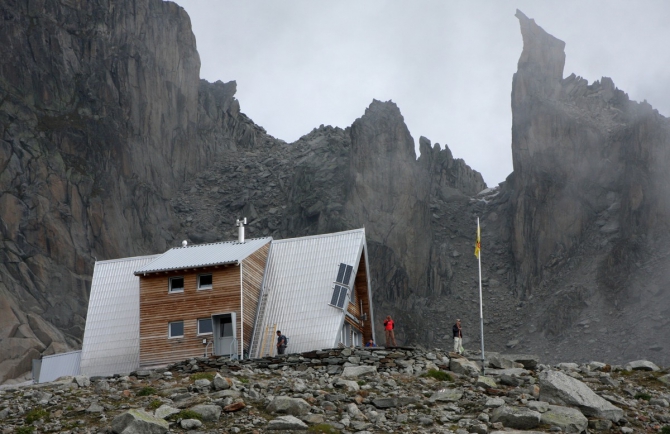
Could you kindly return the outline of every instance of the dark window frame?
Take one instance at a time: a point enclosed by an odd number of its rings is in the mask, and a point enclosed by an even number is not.
[[[183,338],[184,336],[184,322],[183,320],[179,320],[177,321],[172,321],[168,322],[168,339],[172,339]],[[180,335],[172,335],[172,325],[174,324],[178,324],[181,323],[181,329],[182,334]]]
[[[199,274],[197,277],[197,289],[200,290],[208,290],[213,288],[213,274],[211,273],[202,273],[204,274]],[[212,282],[207,285],[201,285],[201,278],[204,276],[209,276],[211,281]]]
[[[183,293],[185,289],[185,280],[183,276],[174,276],[169,278],[168,285],[168,292],[171,293]],[[181,287],[177,289],[173,289],[173,281],[179,279],[181,279],[182,283]]]

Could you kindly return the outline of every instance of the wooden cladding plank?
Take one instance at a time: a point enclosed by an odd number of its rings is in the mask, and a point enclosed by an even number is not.
[[[153,274],[148,276],[140,276],[140,365],[145,366],[175,362],[204,353],[203,337],[211,340],[212,335],[197,335],[197,319],[210,318],[212,314],[234,312],[241,318],[240,269],[238,265],[194,271]],[[168,338],[168,322],[184,321],[184,338]],[[168,293],[169,277],[184,276],[184,291],[180,293]],[[197,278],[198,274],[212,274],[212,289],[197,290]]]
[[[259,301],[262,282],[269,250],[269,244],[267,244],[248,257],[243,262],[243,277],[244,299],[243,319],[244,335],[244,349],[249,351]]]
[[[354,284],[354,288],[356,292],[358,306],[362,305],[362,314],[359,310],[358,318],[359,317],[366,313],[368,319],[366,321],[362,321],[363,325],[362,329],[364,342],[366,342],[372,338],[373,330],[371,321],[372,317],[371,312],[371,301],[369,297],[366,263],[365,250],[364,250],[361,256]]]

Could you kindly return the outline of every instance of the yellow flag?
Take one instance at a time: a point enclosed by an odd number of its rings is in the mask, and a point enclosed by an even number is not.
[[[481,248],[480,241],[480,230],[479,221],[478,219],[477,226],[477,235],[475,249],[474,255],[478,258],[479,258],[480,252],[480,246]]]

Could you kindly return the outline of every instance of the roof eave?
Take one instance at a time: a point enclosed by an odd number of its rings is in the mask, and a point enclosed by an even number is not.
[[[177,267],[168,269],[164,269],[141,271],[135,271],[133,274],[137,276],[144,276],[152,274],[157,274],[170,272],[177,271],[184,271],[201,269],[219,266],[224,265],[239,265],[240,260],[234,260],[236,261],[231,261],[216,263],[202,265],[198,266],[184,267]]]

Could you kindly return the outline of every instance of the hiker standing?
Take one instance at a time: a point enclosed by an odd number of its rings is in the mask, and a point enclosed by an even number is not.
[[[277,335],[277,342],[276,347],[277,345],[277,354],[284,354],[287,344],[287,340],[285,336],[280,333],[282,332],[278,330],[276,333]]]
[[[394,322],[389,314],[386,318],[384,322],[385,333],[386,347],[390,347],[391,346],[396,347],[397,345],[394,334]]]
[[[463,354],[464,349],[462,345],[462,339],[463,337],[462,332],[461,319],[457,319],[452,329],[453,333],[454,345],[454,352],[459,354]]]

